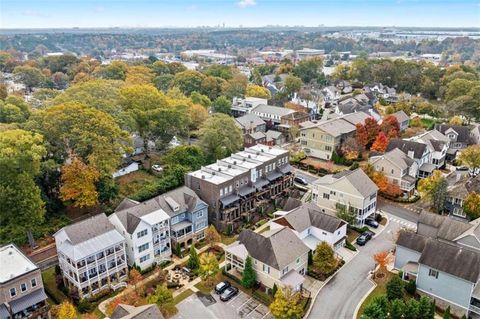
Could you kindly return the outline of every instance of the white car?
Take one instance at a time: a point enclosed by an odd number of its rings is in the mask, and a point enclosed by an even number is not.
[[[160,165],[156,164],[152,166],[152,169],[157,172],[163,172],[163,169]]]

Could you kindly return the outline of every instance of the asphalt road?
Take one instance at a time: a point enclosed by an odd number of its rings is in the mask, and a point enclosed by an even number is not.
[[[396,232],[403,226],[400,222],[407,223],[414,225],[411,221],[405,221],[399,217],[395,217],[395,221],[391,220],[386,229],[380,234],[374,238],[363,247],[358,247],[359,253],[347,264],[323,287],[315,301],[311,312],[308,318],[315,319],[320,318],[324,318],[328,319],[333,318],[342,318],[349,319],[353,318],[356,307],[373,286],[373,285],[367,278],[369,272],[374,269],[375,265],[372,256],[376,253],[380,251],[390,250],[394,248],[394,237]]]
[[[415,212],[407,209],[399,205],[390,202],[380,197],[378,197],[377,205],[377,209],[387,212],[390,214],[414,223],[417,223],[419,214]]]
[[[311,184],[320,177],[311,174],[299,169],[295,169],[295,174],[296,176],[304,178],[307,183]]]

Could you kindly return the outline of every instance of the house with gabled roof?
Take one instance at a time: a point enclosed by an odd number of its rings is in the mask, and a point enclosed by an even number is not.
[[[425,143],[410,140],[398,139],[390,139],[389,143],[386,149],[386,153],[394,149],[398,149],[416,162],[418,166],[418,173],[416,177],[421,178],[427,177],[431,175],[433,171],[437,168],[436,165],[432,164],[432,150],[429,149]]]
[[[400,130],[401,131],[402,131],[406,130],[409,126],[409,116],[402,110],[401,110],[392,114],[397,120],[399,124]]]
[[[317,245],[323,241],[328,243],[335,250],[345,245],[347,227],[347,223],[343,220],[335,216],[325,213],[319,206],[312,202],[307,202],[289,211],[282,214],[278,217],[270,221],[270,229],[277,229],[283,227],[289,227],[312,251],[316,249]]]
[[[301,291],[307,270],[308,264],[308,255],[310,248],[304,244],[290,228],[286,227],[281,227],[260,234],[249,230],[243,230],[240,234],[237,241],[225,248],[225,270],[233,273],[237,275],[243,271],[247,256],[251,257],[257,280],[267,289],[272,289],[275,284],[278,287],[289,286],[296,291]]]
[[[395,148],[383,154],[371,156],[369,159],[369,163],[373,166],[376,171],[383,173],[391,184],[398,185],[405,194],[413,195],[418,173],[418,164],[403,152],[397,148]]]
[[[135,307],[130,305],[124,304],[118,304],[109,319],[163,319],[164,317],[156,304],[149,304]]]
[[[447,191],[447,195],[445,208],[448,213],[453,216],[459,218],[468,218],[463,208],[465,200],[470,193],[473,192],[480,194],[480,176],[478,176],[473,178],[466,175],[462,177],[459,177],[453,185],[449,185]]]
[[[374,182],[359,168],[353,171],[348,170],[335,174],[326,175],[320,178],[313,183],[312,194],[312,201],[316,203],[324,212],[334,214],[338,205],[343,205],[356,214],[356,224],[363,226],[366,219],[376,212],[376,207],[378,188]]]
[[[81,298],[89,297],[107,289],[115,289],[124,286],[127,279],[128,273],[125,239],[109,220],[106,215],[102,213],[73,224],[64,227],[54,234],[59,264],[65,284],[70,289],[76,289]]]
[[[447,160],[452,160],[456,158],[457,152],[463,149],[472,144],[472,139],[471,135],[470,128],[466,126],[447,124],[436,124],[435,129],[442,133],[450,140],[450,144],[447,153]]]
[[[456,316],[466,315],[476,319],[480,314],[480,229],[478,221],[467,223],[455,220],[447,216],[442,216],[427,212],[422,212],[419,217],[416,232],[402,230],[399,234],[396,244],[394,268],[403,271],[403,279],[415,280],[418,293],[425,294],[435,299],[436,305],[445,309],[448,305]]]

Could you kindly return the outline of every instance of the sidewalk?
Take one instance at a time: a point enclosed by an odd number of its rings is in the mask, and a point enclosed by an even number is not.
[[[100,303],[98,307],[101,312],[106,315],[106,308],[108,304],[116,298],[121,296],[135,288],[131,285],[128,285],[127,288],[115,296],[107,299]],[[181,265],[187,262],[189,258],[188,255],[180,259],[176,256],[172,256],[173,263],[168,266],[163,269],[165,270],[173,270],[177,266]],[[193,287],[201,281],[200,276],[194,280],[190,282],[173,293],[173,297],[177,296],[181,293]],[[157,274],[155,273],[147,277],[137,284],[137,287],[142,286],[156,278]],[[197,248],[197,253],[200,254],[208,250],[209,246],[207,245],[198,250]],[[214,244],[224,249],[227,246],[220,242]],[[224,265],[224,261],[219,265],[221,269]]]

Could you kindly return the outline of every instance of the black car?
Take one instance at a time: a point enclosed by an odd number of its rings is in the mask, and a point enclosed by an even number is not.
[[[223,301],[227,301],[234,297],[234,296],[238,294],[239,290],[239,289],[233,286],[229,286],[220,296],[220,299]]]
[[[218,294],[222,294],[227,288],[231,287],[231,285],[228,281],[224,281],[219,283],[215,286],[215,292]]]
[[[308,185],[307,181],[302,177],[297,176],[294,178],[294,182],[302,185]]]
[[[360,246],[362,246],[366,244],[372,237],[372,233],[368,232],[364,232],[357,238],[356,243]]]
[[[379,223],[373,219],[369,218],[368,217],[365,221],[365,224],[373,228],[377,228],[379,227]]]

